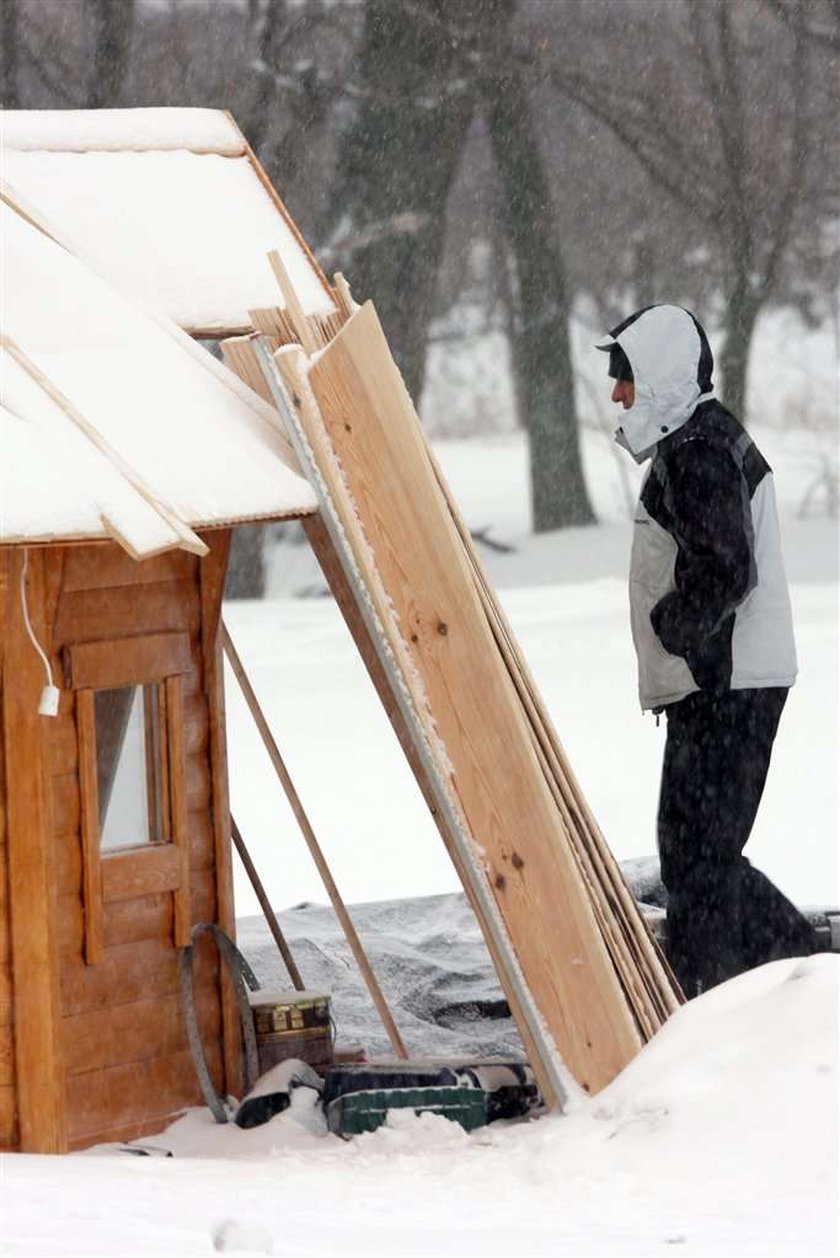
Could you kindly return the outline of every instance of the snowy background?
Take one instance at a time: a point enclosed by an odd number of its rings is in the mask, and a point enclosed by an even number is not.
[[[206,1110],[193,1110],[144,1146],[159,1159],[106,1148],[60,1160],[12,1154],[0,1162],[2,1255],[197,1255],[228,1251],[255,1254],[524,1258],[531,1255],[833,1255],[837,1253],[838,957],[779,962],[732,981],[685,1006],[610,1087],[594,1098],[575,1097],[568,1115],[491,1126],[468,1135],[446,1119],[396,1113],[380,1131],[345,1142],[329,1134],[309,1091],[295,1092],[291,1108],[253,1131],[215,1124]],[[492,1015],[493,975],[443,849],[341,621],[306,550],[288,530],[270,549],[270,597],[259,603],[228,603],[224,614],[344,897],[355,909],[358,927],[411,1050],[416,1053],[516,1052],[518,1039],[509,1019]],[[512,550],[480,549],[576,771],[614,852],[621,860],[652,857],[658,772],[665,730],[638,709],[624,589],[630,538],[626,498],[639,479],[632,463],[620,463],[595,418],[583,437],[587,476],[602,523],[591,529],[529,537],[526,449],[521,434],[503,426],[485,438],[436,440],[436,452],[470,526]],[[782,425],[782,394],[752,430],[776,472],[800,656],[800,676],[783,718],[767,790],[748,854],[800,905],[838,904],[838,537],[818,476],[836,454],[830,375],[802,405],[824,411],[821,421]],[[338,1013],[339,1037],[381,1050],[382,1037],[325,905],[326,899],[231,677],[227,680],[232,807],[309,985],[319,986],[339,966],[349,999]],[[240,943],[266,984],[283,976],[245,874],[236,867]],[[821,370],[836,371],[836,357],[822,353]],[[773,396],[771,366],[757,375]],[[409,961],[424,956],[422,983]]]

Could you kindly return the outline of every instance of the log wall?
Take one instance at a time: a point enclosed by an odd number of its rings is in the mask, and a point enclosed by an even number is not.
[[[94,965],[86,954],[86,918],[77,693],[64,687],[57,719],[44,723],[51,873],[54,890],[58,974],[61,1072],[65,1083],[65,1147],[72,1149],[107,1140],[130,1139],[159,1129],[183,1107],[203,1102],[187,1043],[180,993],[176,931],[176,888],[183,885],[177,849],[158,846],[97,856],[94,876],[101,881],[101,950]],[[208,603],[206,574],[196,556],[174,552],[137,564],[114,544],[50,549],[41,553],[47,593],[46,636],[58,685],[63,685],[64,648],[80,643],[119,642],[159,633],[188,634],[189,662],[181,673],[183,800],[189,922],[218,921],[230,932],[229,873],[219,835],[225,824],[216,814],[226,801],[226,785],[213,782],[219,732],[210,728],[218,679],[207,666],[208,641],[215,636],[223,578],[210,583],[219,596]],[[10,960],[8,843],[0,745],[0,1147],[27,1147],[15,1123],[19,1089],[14,1057],[14,981]],[[223,999],[218,960],[212,942],[204,936],[196,947],[195,984],[197,1007],[213,1081],[219,1090],[231,1088],[225,1069]],[[226,545],[217,548],[217,566],[225,567]]]
[[[14,1038],[12,1024],[12,990],[8,860],[5,796],[5,774],[2,738],[0,738],[0,1150],[17,1147],[17,1139]],[[0,669],[0,711],[2,711],[2,669]]]

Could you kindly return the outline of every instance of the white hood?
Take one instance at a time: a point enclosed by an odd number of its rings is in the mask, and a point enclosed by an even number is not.
[[[713,392],[702,393],[698,379],[703,342],[695,320],[685,309],[673,305],[657,305],[649,308],[633,319],[619,326],[598,348],[607,349],[617,343],[625,353],[633,371],[635,390],[635,404],[624,413],[616,438],[639,460],[647,457],[657,442],[682,426],[692,414],[699,402],[712,398]]]

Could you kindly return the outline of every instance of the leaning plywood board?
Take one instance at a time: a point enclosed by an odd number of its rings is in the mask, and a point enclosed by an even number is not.
[[[391,607],[371,559],[372,554],[358,525],[358,517],[330,446],[317,405],[306,380],[306,359],[297,347],[272,356],[265,342],[253,345],[274,401],[287,423],[300,463],[317,489],[329,550],[320,553],[339,566],[357,614],[347,619],[355,633],[362,623],[366,641],[372,646],[389,693],[383,697],[387,711],[398,713],[397,726],[405,731],[413,746],[412,767],[419,765],[421,790],[428,784],[430,804],[446,844],[481,925],[498,975],[502,982],[547,1104],[563,1104],[569,1093],[570,1078],[525,983],[499,913],[495,905],[449,781],[449,765],[442,763],[435,735],[418,716],[417,696],[410,690],[410,682],[418,680],[404,658],[400,659],[402,640],[399,633],[388,632],[392,625]]]
[[[478,860],[511,941],[528,990],[567,1067],[586,1091],[600,1090],[632,1057],[643,1042],[603,941],[564,826],[545,779],[517,694],[495,646],[475,585],[419,434],[413,409],[370,304],[357,312],[311,367],[309,379],[356,514],[356,524],[389,604],[384,616],[390,635],[400,640],[394,655],[409,662],[402,667],[439,762],[444,765]]]

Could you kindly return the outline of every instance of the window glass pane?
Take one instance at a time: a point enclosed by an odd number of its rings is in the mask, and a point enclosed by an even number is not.
[[[167,839],[166,776],[164,722],[164,690],[160,683],[95,692],[95,714],[99,805],[100,845],[103,850],[136,846]]]

